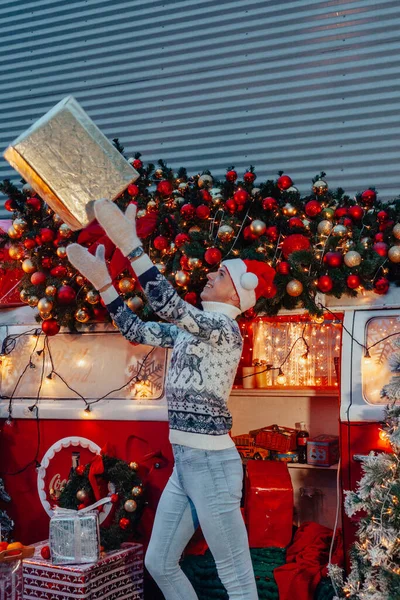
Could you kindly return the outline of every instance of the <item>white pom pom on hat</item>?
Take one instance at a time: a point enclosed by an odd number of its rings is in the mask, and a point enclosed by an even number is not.
[[[255,274],[250,272],[245,272],[247,273],[242,274],[240,278],[240,283],[242,287],[246,290],[251,291],[255,290],[258,284],[258,278]]]
[[[230,259],[222,262],[222,264],[228,271],[240,300],[240,310],[244,312],[254,306],[258,298],[264,295],[267,297],[273,297],[268,295],[272,287],[275,274],[275,270],[265,262],[254,260]]]

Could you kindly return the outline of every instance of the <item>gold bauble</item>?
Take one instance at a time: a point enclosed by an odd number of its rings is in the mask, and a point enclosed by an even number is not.
[[[32,295],[28,297],[27,301],[29,305],[29,306],[34,307],[38,305],[39,300],[37,297],[37,296]]]
[[[175,281],[179,286],[183,287],[187,285],[190,279],[189,275],[185,272],[181,270],[180,270],[176,272],[175,277]]]
[[[201,232],[201,229],[198,225],[190,227],[188,231],[189,235],[194,233],[198,233]]]
[[[75,279],[76,283],[81,286],[83,286],[84,285],[86,280],[85,279],[83,276],[78,274]]]
[[[148,212],[144,209],[141,209],[137,211],[137,215],[136,215],[138,219],[144,217],[147,213]]]
[[[17,231],[18,233],[22,233],[27,229],[28,225],[28,224],[24,219],[20,218],[16,218],[13,222],[12,225],[16,232]]]
[[[400,246],[392,246],[388,251],[388,257],[391,262],[396,263],[400,263]]]
[[[347,228],[343,225],[339,225],[341,224],[334,226],[332,230],[332,235],[336,237],[341,237],[345,236],[348,232]]]
[[[19,245],[14,244],[9,247],[8,251],[9,255],[12,260],[19,260],[23,257],[24,253],[24,251],[23,247]]]
[[[150,200],[147,204],[147,211],[152,212],[156,210],[157,210],[157,204],[154,200]]]
[[[131,489],[132,496],[137,497],[141,495],[142,493],[142,488],[140,486],[136,486]]]
[[[251,232],[258,237],[262,236],[265,232],[267,227],[265,222],[261,220],[257,219],[256,219],[251,222],[250,227]]]
[[[137,504],[134,499],[129,499],[125,501],[124,505],[124,509],[125,511],[130,513],[134,512],[137,508]]]
[[[55,225],[60,225],[60,227],[63,223],[63,220],[59,215],[55,214],[53,216],[53,221]]]
[[[10,238],[13,239],[18,239],[21,237],[22,233],[15,230],[13,226],[10,226],[8,229],[7,233]]]
[[[27,258],[22,263],[22,268],[25,273],[29,274],[33,273],[37,271],[37,269],[33,263],[32,263],[31,259]]]
[[[400,239],[400,223],[397,223],[394,227],[392,231],[393,235],[396,239]]]
[[[81,308],[76,311],[74,317],[75,315],[75,318],[78,322],[85,323],[90,320],[89,319],[90,317],[88,312],[85,308]]]
[[[36,193],[35,192],[30,184],[26,183],[22,186],[22,190],[26,195],[31,196],[32,196]]]
[[[223,225],[219,227],[217,235],[220,240],[225,243],[230,241],[233,237],[234,233],[234,231],[232,227],[228,225]]]
[[[65,223],[62,223],[59,228],[59,232],[60,236],[64,238],[68,238],[71,235],[72,231],[69,226]]]
[[[57,291],[57,290],[56,286],[52,285],[50,285],[45,288],[45,292],[46,296],[55,296]]]
[[[134,312],[136,312],[141,309],[144,303],[141,297],[139,296],[135,296],[128,299],[127,302],[128,307]]]
[[[328,190],[328,185],[326,181],[321,179],[321,180],[316,181],[313,185],[313,189],[312,187],[314,193],[319,196],[324,195]]]
[[[323,220],[317,225],[317,230],[320,235],[324,235],[328,236],[331,232],[333,227],[332,223],[328,220]]]
[[[66,247],[62,246],[61,246],[57,248],[56,253],[59,258],[66,258]]]
[[[213,180],[212,176],[207,174],[204,174],[200,176],[198,180],[198,185],[200,188],[204,188],[211,187],[212,183],[213,185]]]
[[[325,320],[325,319],[323,315],[313,315],[311,318],[312,322],[316,323],[317,324],[323,324]]]
[[[124,277],[123,279],[119,280],[118,284],[118,288],[120,292],[124,293],[128,293],[134,290],[135,284],[134,280],[132,278]]]
[[[191,270],[196,268],[200,268],[202,266],[202,262],[200,258],[192,257],[190,258],[188,258],[188,265]]]
[[[344,262],[346,266],[352,268],[357,266],[360,265],[360,264],[362,260],[361,256],[358,252],[354,251],[348,251],[344,256]]]
[[[290,296],[295,297],[300,296],[303,291],[303,284],[298,280],[292,280],[287,284],[286,289],[287,292]]]
[[[329,207],[325,208],[321,211],[321,216],[325,219],[331,220],[334,216],[334,209]]]
[[[88,498],[88,494],[85,490],[81,489],[82,490],[78,490],[76,494],[76,497],[81,503],[86,501]]]
[[[290,203],[286,203],[283,207],[282,210],[283,214],[290,217],[295,216],[297,213],[297,208],[291,204]]]
[[[254,187],[251,192],[251,194],[254,198],[255,197],[260,193],[260,188]]]
[[[295,194],[299,193],[299,191],[297,187],[293,186],[290,187],[285,190],[287,194],[288,193],[297,193]]]
[[[154,173],[154,176],[158,179],[162,179],[164,175],[163,172],[164,171],[160,168],[157,168]]]
[[[164,274],[166,270],[166,265],[162,263],[155,263],[154,266],[158,269],[160,273]]]
[[[89,290],[91,291],[87,292],[85,299],[89,304],[93,305],[97,304],[100,300],[100,296],[98,292],[95,290]]]
[[[52,302],[45,297],[40,299],[37,306],[40,313],[48,313],[52,310],[53,306],[53,302]]]
[[[345,240],[342,246],[342,249],[346,252],[350,250],[354,247],[354,241],[350,240]]]
[[[129,468],[134,471],[137,471],[139,468],[139,464],[137,462],[133,461],[129,463]]]
[[[28,301],[28,293],[27,291],[23,289],[20,293],[19,296],[21,301],[25,303],[29,302]]]
[[[40,316],[43,320],[47,320],[53,318],[52,314],[51,312],[43,313],[45,312],[40,312]]]

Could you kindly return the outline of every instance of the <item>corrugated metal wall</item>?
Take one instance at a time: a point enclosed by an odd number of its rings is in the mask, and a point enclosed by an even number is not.
[[[119,137],[128,154],[141,150],[145,161],[163,158],[173,167],[186,166],[190,173],[209,168],[219,176],[233,163],[240,171],[254,163],[259,177],[273,177],[280,168],[291,175],[301,192],[308,193],[311,177],[325,169],[331,187],[343,186],[350,194],[375,184],[384,199],[400,194],[400,126],[399,109],[400,69],[400,3],[396,1],[356,0],[352,1],[210,0],[74,0],[64,3],[54,0],[2,0],[0,7],[1,41],[0,149],[4,147],[65,95],[73,94],[109,138]],[[4,160],[0,162],[0,178],[15,176]]]

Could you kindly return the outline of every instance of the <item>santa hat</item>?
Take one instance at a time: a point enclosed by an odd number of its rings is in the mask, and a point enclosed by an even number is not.
[[[271,297],[271,293],[275,274],[275,270],[265,262],[254,260],[231,259],[222,262],[221,266],[224,266],[228,271],[239,297],[241,311],[244,312],[255,305],[257,300],[262,296]]]

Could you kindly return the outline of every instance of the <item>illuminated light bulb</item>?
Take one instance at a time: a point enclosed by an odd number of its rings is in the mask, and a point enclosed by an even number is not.
[[[91,415],[92,410],[91,409],[90,405],[87,405],[83,412],[83,416],[86,417],[90,417]]]
[[[309,355],[307,350],[305,353],[301,355],[299,359],[299,363],[304,365],[305,363],[306,365]]]
[[[47,380],[51,380],[52,378],[52,372],[50,372],[46,377]]]
[[[77,361],[77,366],[82,367],[86,365],[86,361],[83,359],[81,359]]]
[[[285,375],[281,368],[279,368],[279,372],[276,380],[279,385],[283,385],[285,382]]]
[[[386,431],[385,431],[381,429],[379,431],[379,436],[380,440],[385,441],[387,441],[389,437]]]

